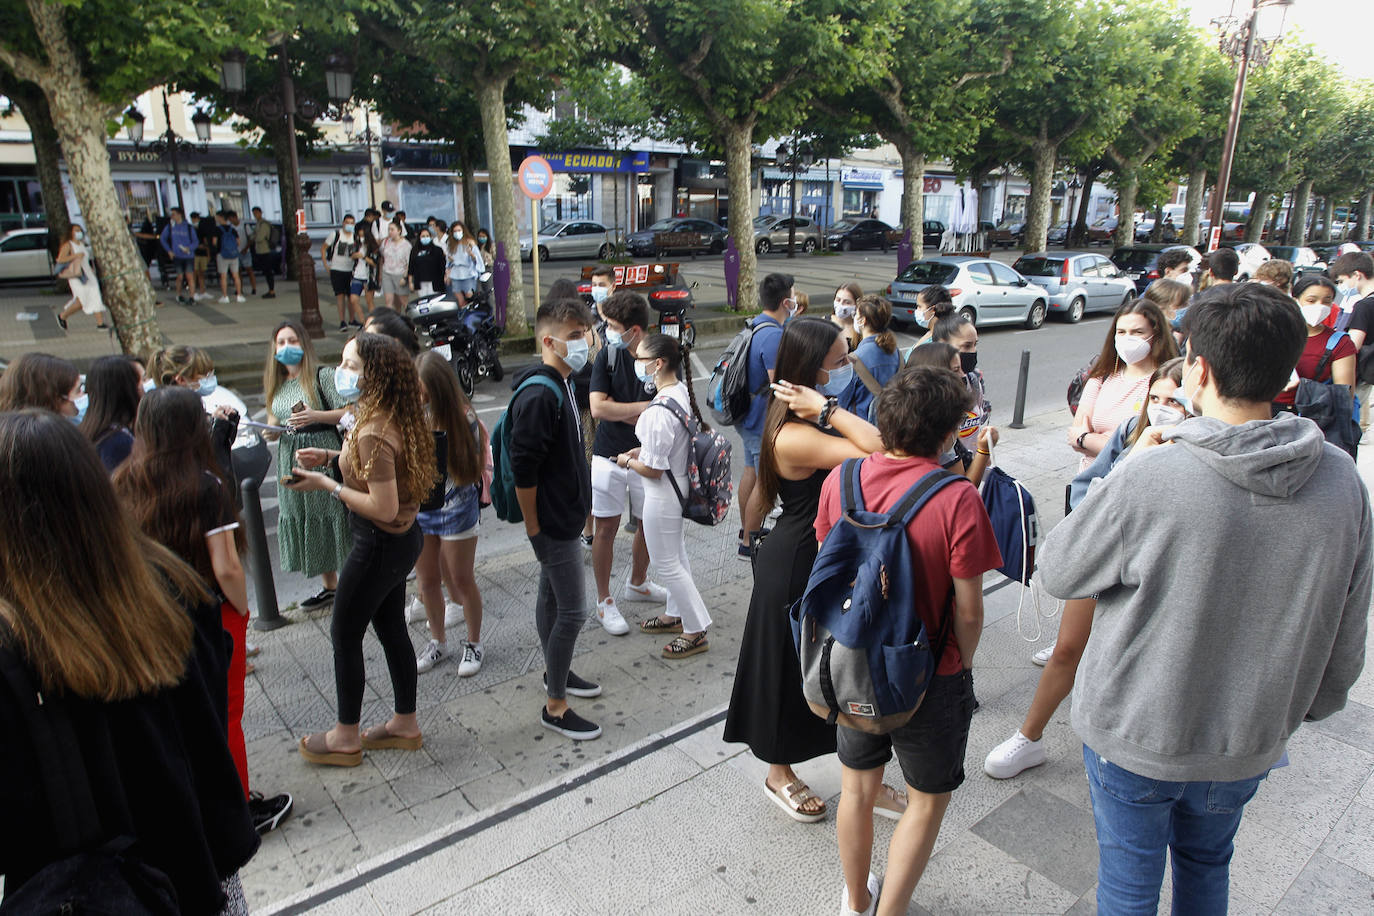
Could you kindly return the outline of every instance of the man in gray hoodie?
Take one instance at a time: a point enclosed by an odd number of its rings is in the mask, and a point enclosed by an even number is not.
[[[1082,739],[1100,851],[1098,909],[1105,913],[1155,913],[1168,849],[1173,853],[1174,899],[1192,913],[1225,913],[1230,860],[1243,809],[1302,721],[1324,718],[1344,707],[1348,690],[1363,669],[1372,572],[1370,498],[1349,456],[1326,442],[1315,423],[1286,413],[1271,419],[1270,402],[1286,383],[1304,346],[1304,325],[1293,300],[1265,284],[1241,284],[1193,308],[1184,381],[1176,397],[1191,399],[1195,417],[1171,429],[1151,429],[1123,464],[1090,490],[1077,509],[1049,535],[1038,560],[1045,589],[1059,598],[1099,596],[1091,634],[1073,692],[1072,724]]]

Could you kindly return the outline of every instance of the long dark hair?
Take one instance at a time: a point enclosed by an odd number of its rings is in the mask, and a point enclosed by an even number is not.
[[[355,437],[371,422],[380,422],[381,431],[393,424],[398,431],[401,445],[395,456],[395,468],[398,497],[401,504],[420,502],[434,485],[437,475],[432,434],[421,405],[418,373],[410,356],[399,342],[387,336],[363,332],[353,338],[363,367],[360,395],[354,407],[356,423],[349,437]],[[363,466],[356,446],[350,449],[351,471],[356,478],[366,481],[370,476],[371,462]]]
[[[150,537],[168,547],[187,562],[212,586],[215,580],[207,543],[202,494],[207,472],[218,479],[223,472],[217,463],[201,398],[193,390],[173,385],[148,392],[139,405],[135,427],[135,445],[129,458],[114,475],[115,488],[135,522]],[[238,519],[229,490],[222,482],[217,494],[223,516]],[[242,527],[235,529],[235,544],[240,553],[245,546]]]
[[[972,320],[963,312],[955,311],[952,301],[946,302],[935,303],[933,311],[934,319],[931,323],[931,336],[933,341],[940,342],[948,342],[965,324],[973,324]]]
[[[775,362],[774,380],[814,388],[825,358],[842,329],[827,319],[802,317],[789,322],[784,330]],[[771,388],[767,395],[770,399],[763,429],[761,451],[757,470],[759,487],[766,506],[771,507],[777,497],[780,480],[774,455],[775,439],[782,426],[795,416],[785,402],[772,397]]]
[[[462,390],[457,376],[449,361],[437,352],[429,349],[415,359],[420,382],[428,396],[429,411],[433,429],[445,431],[447,442],[447,474],[457,488],[470,485],[480,480],[484,467],[484,442],[474,438],[470,429],[471,405]]]
[[[0,529],[13,535],[0,538],[0,641],[15,646],[35,673],[43,691],[105,701],[126,699],[180,683],[192,648],[193,625],[181,602],[209,599],[193,571],[164,548],[143,535],[120,504],[94,448],[66,419],[46,410],[28,409],[0,415]],[[80,560],[62,563],[63,556]]]
[[[643,358],[664,359],[667,370],[675,374],[686,386],[692,413],[704,430],[711,428],[702,415],[696,400],[690,369],[690,348],[680,344],[678,340],[659,333],[647,335],[639,346]],[[689,368],[684,371],[685,364]]]
[[[68,395],[79,379],[79,374],[75,366],[66,359],[43,353],[26,353],[13,362],[0,377],[0,410],[18,410],[31,407],[57,412]]]
[[[393,338],[403,345],[412,356],[420,354],[420,346],[414,322],[407,316],[389,307],[377,305],[368,315],[365,324],[372,327],[374,333],[378,333]]]
[[[102,356],[94,361],[88,371],[85,384],[89,402],[87,412],[79,427],[81,433],[97,445],[118,429],[129,429],[133,426],[142,391],[137,367],[126,357],[121,355]]]
[[[905,366],[926,366],[948,369],[958,354],[958,350],[951,344],[942,341],[924,344],[914,347],[909,356]]]
[[[1152,329],[1151,352],[1150,356],[1154,368],[1179,355],[1176,341],[1169,323],[1159,306],[1145,298],[1139,298],[1120,308],[1114,315],[1098,358],[1089,375],[1089,379],[1105,379],[1124,368],[1115,348],[1116,329],[1121,317],[1132,314],[1139,314],[1146,318]]]

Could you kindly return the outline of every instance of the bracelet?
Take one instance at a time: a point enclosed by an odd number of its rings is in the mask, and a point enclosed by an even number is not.
[[[817,422],[820,427],[828,430],[831,426],[829,418],[838,407],[838,401],[836,397],[831,396],[826,398],[826,402],[819,415]]]
[[[990,450],[987,450],[980,448],[977,449],[977,454],[982,455],[990,456],[991,454]]]
[[[1077,439],[1077,448],[1084,448],[1084,445],[1086,437],[1089,433],[1088,431],[1084,431]]]
[[[344,489],[344,483],[337,483],[332,492],[332,495],[335,500],[342,502],[341,494]]]

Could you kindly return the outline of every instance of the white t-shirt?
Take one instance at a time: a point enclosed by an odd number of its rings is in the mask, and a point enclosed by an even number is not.
[[[685,492],[687,487],[687,470],[690,435],[682,422],[670,408],[651,406],[642,412],[635,426],[635,433],[641,444],[639,460],[650,468],[672,471],[679,488]],[[653,405],[670,399],[679,404],[690,418],[691,409],[685,384],[679,382],[656,394]],[[672,485],[665,476],[656,481],[646,479],[646,485],[660,484],[671,492]]]
[[[350,253],[357,235],[344,236],[341,231],[337,230],[326,239],[327,246],[333,246],[330,250],[329,270],[336,271],[352,272],[354,263]]]
[[[366,256],[353,260],[352,273],[354,279],[365,280],[369,279],[369,274],[370,268]]]

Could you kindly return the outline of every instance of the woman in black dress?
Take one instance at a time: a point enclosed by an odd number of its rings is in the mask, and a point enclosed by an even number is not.
[[[800,318],[788,323],[779,346],[758,469],[758,493],[766,511],[781,497],[783,513],[755,555],[755,569],[767,569],[768,575],[756,578],[739,654],[736,678],[725,728],[725,741],[747,743],[756,756],[770,765],[764,791],[794,819],[808,823],[824,818],[825,806],[796,775],[791,765],[836,751],[836,729],[811,712],[802,695],[800,668],[788,620],[789,607],[803,595],[818,549],[814,526],[822,484],[831,470],[848,458],[865,456],[882,448],[877,429],[865,420],[835,406],[834,401],[853,381],[848,346],[840,328],[823,318]]]

